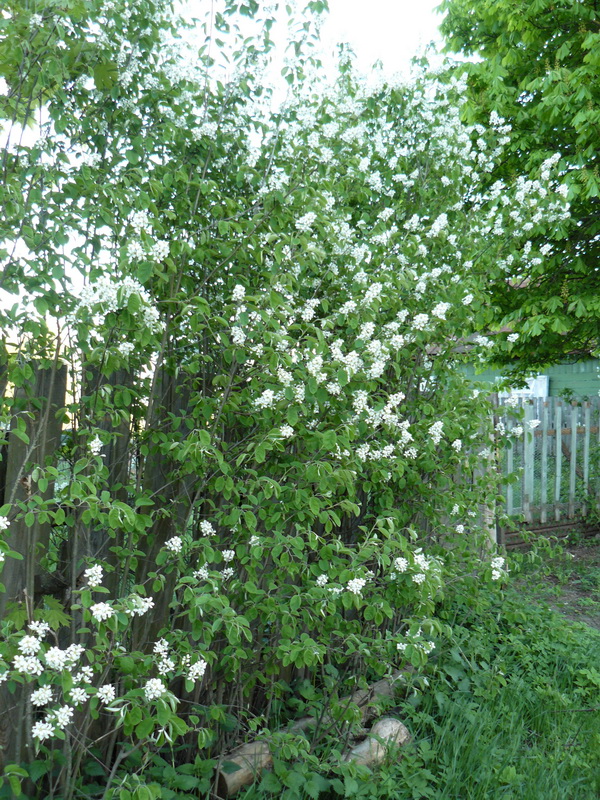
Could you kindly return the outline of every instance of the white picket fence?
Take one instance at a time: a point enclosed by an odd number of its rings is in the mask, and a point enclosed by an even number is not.
[[[506,510],[509,516],[523,516],[526,523],[543,525],[584,517],[591,510],[598,510],[600,502],[600,397],[595,397],[590,400],[568,402],[558,398],[518,400],[524,411],[524,420],[515,420],[501,408],[497,409],[496,419],[509,431],[518,426],[524,429],[523,434],[512,437],[512,445],[498,450],[503,472],[514,480],[505,487]],[[532,429],[530,423],[539,419],[539,424]]]

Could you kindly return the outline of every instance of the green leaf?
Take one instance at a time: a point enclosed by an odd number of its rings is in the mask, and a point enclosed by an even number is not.
[[[282,785],[278,778],[272,773],[266,772],[261,781],[259,788],[263,791],[275,793],[281,791]]]
[[[135,734],[138,739],[144,739],[152,733],[155,724],[152,716],[148,716],[140,721],[137,725],[135,729]]]

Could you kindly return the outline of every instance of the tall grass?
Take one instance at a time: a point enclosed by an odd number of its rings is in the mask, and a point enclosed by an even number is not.
[[[404,797],[458,800],[482,800],[489,798],[511,800],[591,800],[600,796],[600,631],[572,622],[548,608],[526,601],[512,589],[501,602],[491,603],[487,610],[471,613],[469,622],[454,626],[454,640],[440,652],[427,688],[410,696],[402,709],[410,720],[414,736],[413,746],[398,767],[398,779],[405,785]],[[426,786],[418,776],[426,764],[429,775]],[[468,614],[464,608],[453,615]]]

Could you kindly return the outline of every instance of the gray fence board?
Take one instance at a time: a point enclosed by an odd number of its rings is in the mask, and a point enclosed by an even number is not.
[[[505,475],[513,475],[513,482],[505,486],[505,509],[508,516],[524,518],[527,524],[544,524],[564,522],[582,517],[592,510],[600,509],[600,472],[596,467],[600,450],[600,397],[594,397],[589,400],[572,402],[567,405],[559,398],[520,399],[516,411],[521,407],[521,419],[514,419],[514,412],[501,403],[497,410],[498,418],[509,432],[518,426],[523,427],[523,435],[511,437],[511,443],[498,450],[501,454],[501,467]]]

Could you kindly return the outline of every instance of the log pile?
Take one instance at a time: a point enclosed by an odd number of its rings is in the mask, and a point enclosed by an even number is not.
[[[252,783],[263,769],[270,769],[273,763],[273,757],[269,741],[264,738],[243,744],[221,758],[217,769],[216,782],[217,796],[225,800],[235,795],[244,787]],[[343,760],[369,766],[374,766],[383,762],[390,749],[407,744],[411,738],[408,730],[398,719],[389,717],[379,719],[366,734],[362,742],[353,741],[343,756]],[[341,705],[348,707],[354,705],[359,709],[363,725],[368,724],[377,715],[376,701],[393,697],[395,683],[402,679],[403,672],[396,672],[391,678],[380,680],[367,689],[359,690],[341,701]],[[290,733],[299,733],[318,724],[316,717],[306,717],[295,722],[286,730]],[[319,723],[330,722],[332,718],[327,714]]]

